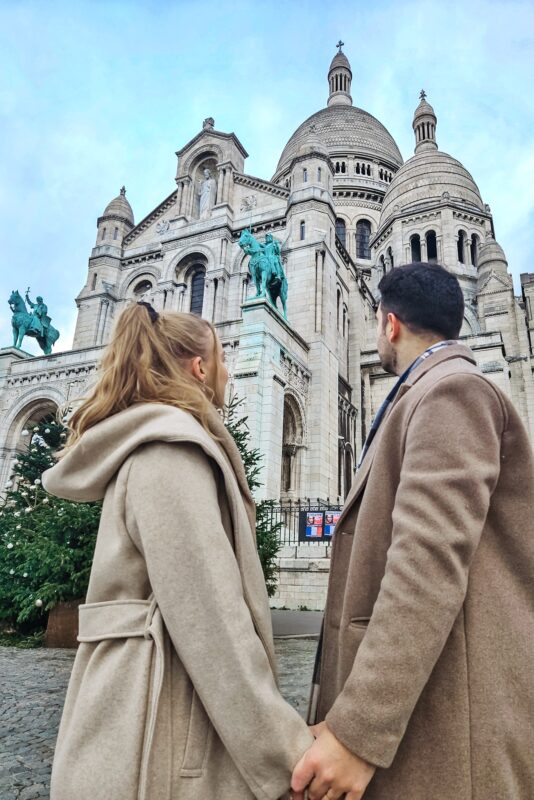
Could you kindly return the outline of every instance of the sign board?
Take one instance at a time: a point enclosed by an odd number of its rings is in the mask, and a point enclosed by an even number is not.
[[[327,543],[331,540],[334,533],[337,522],[341,514],[341,509],[327,510],[315,509],[311,508],[304,511],[299,511],[299,542],[305,542],[322,541]]]

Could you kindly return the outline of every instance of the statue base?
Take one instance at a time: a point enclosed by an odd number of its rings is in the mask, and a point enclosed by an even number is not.
[[[247,416],[251,437],[251,446],[259,448],[263,456],[261,477],[262,485],[257,493],[257,500],[280,497],[285,386],[290,382],[290,373],[294,369],[307,374],[308,345],[265,297],[249,299],[241,306],[243,319],[239,337],[239,352],[232,378],[234,390],[237,396],[244,399],[244,412]]]
[[[23,360],[29,358],[33,358],[33,355],[16,347],[10,346],[11,347],[0,348],[0,377],[10,371],[10,365],[15,361]]]

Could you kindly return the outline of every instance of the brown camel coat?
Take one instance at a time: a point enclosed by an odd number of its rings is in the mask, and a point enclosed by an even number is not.
[[[254,508],[237,448],[213,409],[222,447],[186,412],[160,404],[140,404],[109,418],[85,433],[74,449],[42,477],[46,490],[73,501],[104,500],[86,605],[80,609],[80,643],[69,686],[53,766],[51,800],[252,800],[275,800],[289,789],[292,768],[313,740],[305,724],[277,690],[269,606],[254,536]]]
[[[534,799],[534,460],[527,434],[509,399],[477,369],[471,351],[459,343],[436,352],[412,372],[387,414],[359,471],[336,529],[326,613],[317,720],[325,719],[336,736],[353,752],[379,767],[365,794],[365,800],[526,800]]]

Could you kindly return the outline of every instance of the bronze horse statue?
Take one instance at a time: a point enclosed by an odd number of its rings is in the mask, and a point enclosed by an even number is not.
[[[51,354],[53,345],[61,333],[50,324],[50,319],[47,315],[47,308],[42,301],[42,297],[37,299],[42,302],[31,306],[42,309],[42,313],[29,313],[24,300],[17,290],[13,290],[8,302],[12,312],[13,346],[17,348],[21,347],[24,336],[29,336],[37,339],[38,344],[46,355]]]

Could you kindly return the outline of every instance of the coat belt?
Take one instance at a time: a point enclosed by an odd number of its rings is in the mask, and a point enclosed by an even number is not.
[[[155,658],[147,719],[147,725],[142,754],[139,784],[138,800],[148,800],[148,766],[154,738],[159,702],[163,685],[165,664],[164,627],[162,616],[155,599],[152,595],[148,600],[121,600],[87,604],[79,606],[79,642],[88,643],[112,639],[121,639],[137,637],[152,641],[154,645],[154,654]]]

